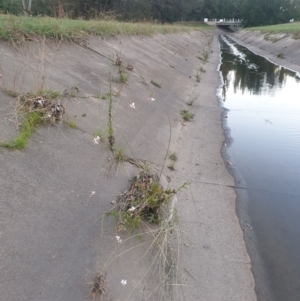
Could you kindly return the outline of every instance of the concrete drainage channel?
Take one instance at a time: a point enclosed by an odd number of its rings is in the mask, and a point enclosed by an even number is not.
[[[90,36],[87,49],[75,44],[57,44],[52,41],[26,43],[17,51],[12,51],[11,45],[2,42],[1,66],[2,82],[23,95],[41,85],[46,90],[61,92],[59,98],[66,111],[64,118],[77,124],[73,128],[62,123],[46,124],[36,127],[24,151],[0,149],[1,187],[1,209],[0,264],[1,272],[0,291],[2,300],[88,300],[94,296],[114,300],[200,300],[255,300],[254,285],[242,232],[235,211],[234,181],[227,171],[220,152],[224,138],[221,126],[221,113],[215,94],[217,86],[218,45],[214,30],[149,37],[118,37],[104,40]],[[171,208],[163,228],[149,224],[138,232],[118,231],[115,218],[105,214],[112,209],[111,201],[128,188],[128,181],[139,174],[139,168],[123,159],[127,158],[155,163],[168,179],[168,188],[176,190],[188,181],[188,186],[178,192],[171,202]],[[17,100],[6,93],[2,84],[0,136],[1,143],[16,138],[15,124],[10,122]],[[66,98],[62,92],[75,86],[77,92]],[[114,137],[113,154],[108,144],[109,135]],[[123,69],[115,64],[117,57],[122,60]],[[187,112],[193,117],[183,118],[182,114]],[[111,132],[107,131],[111,117]],[[170,158],[175,152],[177,161]]]

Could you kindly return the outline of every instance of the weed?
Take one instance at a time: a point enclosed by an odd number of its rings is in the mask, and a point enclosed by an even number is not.
[[[279,53],[277,56],[277,58],[284,59],[284,54],[283,53]]]
[[[29,112],[25,117],[21,130],[19,134],[13,141],[1,143],[1,146],[7,148],[11,150],[24,150],[27,146],[29,138],[30,138],[34,131],[36,127],[44,121],[42,112]]]
[[[109,99],[110,94],[109,93],[109,92],[101,96],[101,99],[105,100]]]
[[[119,70],[119,79],[120,83],[126,83],[128,79],[128,76],[123,66],[121,66]]]
[[[203,61],[206,62],[207,62],[207,61],[209,57],[209,52],[207,51],[206,50],[203,54]]]
[[[124,150],[121,148],[122,149],[114,150],[114,156],[115,160],[119,163],[121,163],[125,161],[126,157],[124,153]]]
[[[146,172],[145,170],[140,172],[137,176],[132,179],[130,188],[117,198],[116,202],[116,206],[108,215],[119,217],[119,230],[132,230],[137,229],[142,221],[146,221],[150,223],[159,223],[163,218],[162,206],[168,203],[170,199],[176,192],[175,190],[164,190],[159,183],[159,178],[157,174],[150,172]]]
[[[171,162],[167,167],[172,171],[176,170],[175,169],[175,162]]]
[[[202,67],[200,67],[199,71],[203,73],[206,73],[206,70]]]
[[[114,133],[114,129],[112,119],[112,101],[113,103],[112,94],[111,77],[110,75],[109,84],[109,93],[108,91],[109,103],[108,120],[107,128],[109,145],[111,152],[113,152],[113,146],[115,142]]]
[[[9,90],[5,90],[5,93],[9,96],[14,97],[18,97],[19,95],[20,94],[12,90],[8,89]]]
[[[185,109],[180,112],[181,113],[181,117],[182,117],[184,121],[191,121],[193,119],[194,115],[193,113],[188,110],[185,110]]]
[[[194,98],[190,98],[190,99],[187,103],[188,106],[192,106],[197,99],[197,97],[192,97]]]
[[[153,80],[151,80],[151,84],[152,84],[157,87],[160,88],[162,88],[161,84],[160,84]]]
[[[105,141],[105,136],[101,130],[99,129],[97,130],[96,131],[94,135],[95,137],[99,137],[101,141]]]
[[[60,95],[59,92],[54,91],[50,90],[42,90],[35,93],[27,93],[27,94],[18,96],[18,103],[17,110],[15,120],[16,124],[19,125],[19,121],[20,115],[23,120],[20,133],[13,141],[9,142],[3,142],[1,146],[8,148],[12,150],[17,149],[25,149],[28,143],[28,139],[30,138],[33,133],[35,128],[45,120],[50,120],[53,124],[57,120],[61,120],[65,112],[64,106],[57,100],[54,100]]]
[[[178,158],[176,152],[174,152],[170,154],[169,159],[175,162],[176,162]]]
[[[200,74],[199,76],[199,72],[198,71],[195,77],[196,77],[196,82],[199,83],[200,83],[201,79]]]
[[[76,129],[77,128],[77,124],[76,121],[65,121],[64,123],[69,127],[72,129]]]

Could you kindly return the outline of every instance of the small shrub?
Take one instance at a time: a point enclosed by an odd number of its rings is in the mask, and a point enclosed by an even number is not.
[[[188,110],[185,110],[185,109],[181,111],[181,117],[182,117],[184,121],[191,121],[193,119],[194,115],[193,113]]]
[[[116,206],[113,210],[108,213],[109,216],[119,217],[118,230],[132,230],[137,229],[142,221],[153,223],[158,223],[163,220],[163,216],[162,207],[169,202],[170,198],[177,192],[174,190],[164,190],[159,183],[159,178],[157,174],[145,171],[141,171],[137,176],[132,179],[130,186],[121,196],[120,194],[115,202]]]

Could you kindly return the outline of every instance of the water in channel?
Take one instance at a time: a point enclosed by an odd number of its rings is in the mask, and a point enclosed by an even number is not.
[[[258,241],[258,247],[264,263],[274,296],[276,301],[300,301],[300,295],[300,75],[296,73],[274,64],[262,57],[256,55],[247,49],[235,43],[226,36],[220,36],[220,43],[222,60],[220,70],[223,77],[224,84],[221,95],[223,106],[228,109],[227,122],[233,141],[228,148],[228,152],[234,164],[246,182],[249,201],[248,208],[252,226]]]

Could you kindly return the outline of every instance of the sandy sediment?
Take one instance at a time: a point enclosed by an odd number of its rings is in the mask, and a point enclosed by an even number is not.
[[[78,129],[71,129],[62,123],[40,126],[30,140],[28,148],[24,152],[0,149],[1,194],[0,203],[0,271],[0,300],[12,301],[23,300],[90,300],[93,281],[98,272],[104,274],[106,300],[170,300],[251,301],[256,300],[251,264],[245,245],[242,231],[235,210],[234,181],[227,170],[220,151],[225,138],[222,129],[222,110],[219,106],[216,91],[220,83],[217,69],[219,62],[218,41],[214,31],[199,32],[149,37],[118,37],[104,40],[93,36],[85,45],[44,42],[25,43],[21,48],[2,42],[0,62],[2,74],[0,140],[5,141],[16,136],[14,113],[16,101],[4,91],[13,90],[23,93],[41,88],[70,92],[67,97],[60,97],[66,109],[66,120],[75,121]],[[176,189],[186,182],[191,183],[178,193],[174,213],[174,227],[157,244],[153,235],[155,228],[143,228],[148,234],[135,236],[131,233],[118,232],[115,219],[104,214],[112,208],[111,202],[128,187],[130,179],[140,171],[135,165],[114,162],[106,141],[99,144],[92,143],[95,133],[100,130],[107,137],[109,81],[112,85],[113,103],[113,124],[115,131],[115,147],[134,159],[149,162],[165,175],[169,186]],[[129,64],[134,70],[126,70],[127,80],[121,84],[119,69],[115,64],[117,55],[121,58],[125,69]],[[183,109],[191,111],[194,115],[192,122],[183,122],[180,113]],[[172,171],[166,166],[171,163],[167,156],[175,151],[178,158]]]

